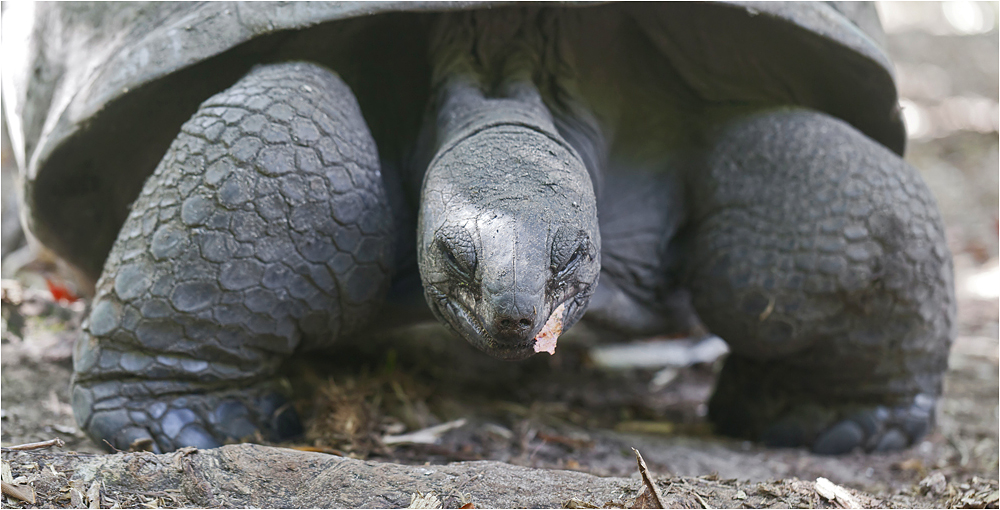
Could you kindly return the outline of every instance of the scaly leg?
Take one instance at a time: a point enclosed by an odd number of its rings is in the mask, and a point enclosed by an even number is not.
[[[842,453],[859,446],[867,450],[899,449],[913,443],[929,429],[953,332],[954,302],[951,262],[935,201],[915,170],[897,156],[842,122],[817,112],[786,110],[754,114],[731,123],[718,135],[706,157],[705,170],[694,177],[694,226],[688,272],[695,308],[709,329],[726,340],[732,349],[709,405],[709,416],[721,433],[758,439],[775,446],[805,445],[820,453]]]
[[[158,452],[186,446],[209,447],[257,435],[278,439],[298,434],[302,429],[275,371],[295,351],[321,346],[362,326],[384,295],[390,276],[392,225],[375,146],[352,92],[335,74],[311,63],[289,63],[258,67],[231,88],[207,100],[182,130],[136,200],[107,261],[84,333],[75,346],[72,397],[76,420],[95,439],[125,450],[135,440],[152,439]]]

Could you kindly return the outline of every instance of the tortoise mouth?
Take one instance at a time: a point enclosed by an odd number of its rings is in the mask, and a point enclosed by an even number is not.
[[[433,312],[450,328],[475,347],[493,357],[507,361],[517,361],[525,359],[537,353],[535,349],[536,340],[534,336],[515,344],[502,344],[493,337],[474,313],[457,300],[451,299],[446,293],[434,288],[429,288]],[[579,296],[571,296],[550,307],[549,313],[558,308],[562,303],[566,303],[566,308],[563,313],[563,320],[566,325],[564,330],[569,328],[576,320],[577,311],[580,309]]]

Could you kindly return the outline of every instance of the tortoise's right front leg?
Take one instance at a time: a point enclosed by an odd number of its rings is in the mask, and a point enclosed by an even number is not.
[[[896,155],[841,120],[810,110],[776,109],[736,118],[716,134],[703,172],[693,177],[695,211],[689,257],[691,293],[699,316],[712,331],[726,340],[732,351],[719,376],[707,413],[719,432],[759,440],[773,446],[809,446],[817,453],[840,454],[859,447],[869,451],[897,450],[916,443],[931,427],[953,332],[954,298],[951,260],[935,201],[917,171]]]
[[[210,447],[260,434],[273,440],[296,435],[302,428],[275,375],[279,364],[298,349],[316,347],[362,326],[382,298],[390,280],[392,221],[381,177],[375,145],[350,89],[331,71],[305,62],[257,67],[233,87],[209,99],[185,125],[137,199],[106,262],[91,313],[74,351],[73,408],[78,424],[95,439],[125,450],[135,440],[151,438],[160,452],[187,446]]]

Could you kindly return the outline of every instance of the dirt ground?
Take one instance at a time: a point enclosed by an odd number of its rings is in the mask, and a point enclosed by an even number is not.
[[[937,429],[916,447],[898,453],[823,457],[798,449],[770,450],[751,443],[712,436],[704,421],[704,403],[710,393],[716,362],[677,370],[673,380],[662,386],[653,383],[654,370],[606,371],[588,364],[588,338],[579,334],[564,345],[560,356],[524,364],[497,363],[443,337],[435,326],[342,348],[325,359],[295,366],[293,382],[305,397],[297,404],[311,427],[308,438],[287,446],[349,457],[416,465],[482,460],[494,460],[527,467],[581,471],[607,477],[630,477],[637,472],[632,446],[642,452],[651,471],[663,481],[710,475],[715,488],[702,491],[715,501],[727,486],[733,495],[743,484],[764,500],[731,500],[730,504],[793,506],[792,495],[807,503],[813,486],[794,483],[823,477],[872,497],[875,506],[995,507],[997,503],[998,375],[997,339],[979,335],[997,327],[997,301],[963,301],[962,331],[953,349]],[[32,292],[21,306],[4,305],[9,334],[2,347],[3,441],[4,446],[58,438],[67,442],[62,451],[104,453],[77,430],[68,402],[68,385],[71,372],[70,349],[82,307],[62,307]],[[464,424],[443,434],[436,444],[386,445],[385,437],[453,421],[464,420]],[[39,465],[39,458],[5,452],[3,457],[15,466],[15,476],[26,476],[25,464]],[[24,319],[23,340],[14,338],[15,310]],[[70,499],[48,503],[71,507]],[[578,488],[585,495],[589,484]]]
[[[882,8],[912,136],[906,158],[922,172],[941,204],[955,261],[959,321],[935,430],[916,446],[901,452],[824,457],[799,449],[766,449],[752,443],[713,436],[703,416],[719,361],[669,369],[609,369],[594,362],[592,334],[578,329],[560,341],[560,354],[514,365],[488,359],[430,326],[369,339],[289,367],[290,381],[303,397],[295,404],[307,420],[308,436],[294,444],[305,463],[364,471],[383,463],[404,478],[429,465],[473,466],[483,472],[508,466],[575,471],[603,477],[560,478],[562,472],[512,471],[501,483],[528,486],[545,477],[554,499],[472,499],[473,504],[585,507],[589,505],[630,506],[642,489],[632,448],[638,449],[672,505],[696,507],[830,507],[838,504],[817,495],[814,482],[819,476],[850,489],[862,507],[998,508],[1000,395],[998,227],[997,49],[996,4],[985,4],[994,28],[981,33],[960,32],[935,1],[894,13]],[[65,479],[44,477],[69,469],[67,462],[105,462],[101,470],[142,453],[107,456],[77,429],[69,404],[71,348],[87,303],[54,303],[38,273],[22,272],[3,301],[3,334],[0,361],[3,447],[57,438],[66,442],[62,449],[2,453],[13,483],[32,482],[37,498],[34,505],[4,497],[4,505],[24,507],[84,507],[88,504],[132,506],[269,506],[263,501],[198,499],[174,491],[138,495],[118,486],[104,487],[95,500],[89,496],[91,487],[70,487]],[[296,500],[298,505],[404,506],[415,493],[400,491],[397,496],[363,500]],[[431,444],[412,444],[404,435],[436,426],[443,429]],[[460,507],[470,501],[442,495],[444,507]],[[233,455],[270,455],[270,451],[233,448]],[[993,110],[990,119],[976,120],[977,105]],[[82,453],[67,461],[67,451]]]

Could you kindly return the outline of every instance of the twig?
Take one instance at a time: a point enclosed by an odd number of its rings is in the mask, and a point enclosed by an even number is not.
[[[453,421],[419,430],[408,434],[396,435],[386,435],[382,438],[382,442],[386,445],[390,445],[406,443],[419,444],[435,444],[445,432],[465,425],[466,421],[465,418]]]
[[[695,497],[698,501],[702,508],[706,510],[713,510],[703,499],[696,489],[689,484],[686,478],[682,478],[683,484],[690,489],[690,491]],[[694,478],[697,482],[701,482],[701,478]]]
[[[657,508],[665,508],[663,503],[661,494],[653,481],[649,476],[648,469],[644,460],[638,450],[633,447],[632,450],[634,451],[636,458],[640,475],[643,483],[649,491],[654,500],[654,502],[657,506]]]
[[[691,492],[705,510],[712,510],[712,507],[709,506],[698,493],[697,491],[693,490]]]
[[[65,442],[61,439],[55,438],[46,441],[30,443],[7,447],[0,448],[3,452],[12,451],[25,451],[46,448],[54,446],[61,447],[65,446]]]
[[[113,445],[106,439],[101,440],[117,453],[124,453],[123,451],[117,448]]]

